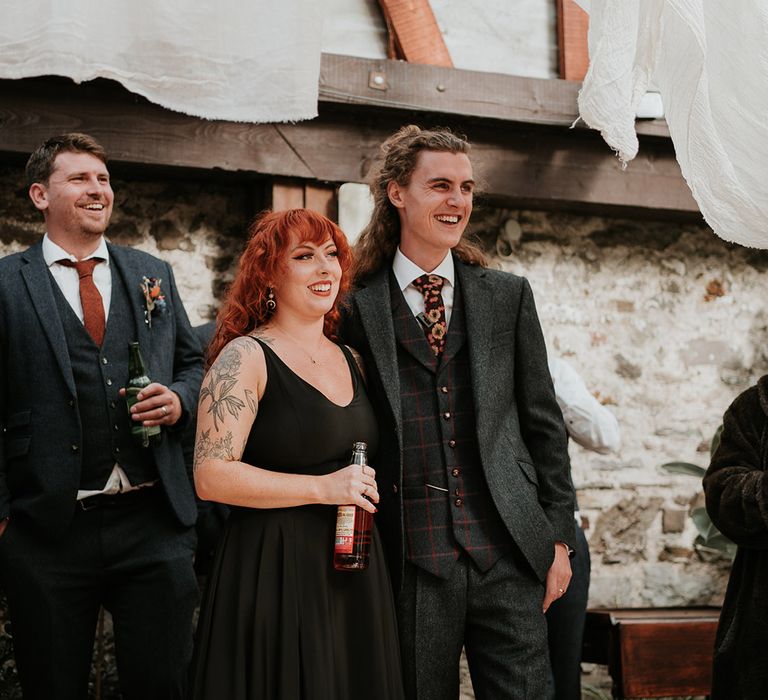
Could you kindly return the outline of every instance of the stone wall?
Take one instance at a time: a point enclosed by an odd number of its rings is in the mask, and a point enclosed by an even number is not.
[[[690,506],[700,501],[701,483],[692,477],[668,475],[657,467],[675,459],[707,466],[710,440],[731,400],[768,369],[768,319],[764,303],[767,254],[726,244],[703,225],[598,218],[561,213],[486,209],[475,228],[495,251],[495,265],[530,278],[549,348],[576,367],[593,393],[616,414],[622,429],[622,447],[618,455],[602,456],[571,445],[573,475],[592,553],[593,569],[590,599],[593,606],[642,606],[720,604],[729,561],[693,550],[696,531],[688,516]]]
[[[690,505],[700,497],[700,482],[689,477],[665,474],[657,466],[672,459],[707,465],[709,441],[730,401],[768,369],[768,313],[764,308],[765,289],[762,275],[768,266],[768,255],[723,243],[703,225],[627,220],[562,213],[477,207],[474,228],[494,256],[493,265],[530,278],[549,347],[577,369],[593,393],[617,415],[623,432],[620,454],[601,456],[571,445],[573,471],[593,559],[592,606],[652,606],[720,603],[727,575],[728,561],[694,550],[695,529],[688,516]],[[223,289],[232,276],[248,219],[261,207],[259,190],[251,184],[182,180],[115,180],[116,202],[110,236],[114,242],[137,246],[170,261],[193,324],[210,318]],[[0,256],[24,248],[39,237],[44,227],[27,198],[20,167],[0,167]]]

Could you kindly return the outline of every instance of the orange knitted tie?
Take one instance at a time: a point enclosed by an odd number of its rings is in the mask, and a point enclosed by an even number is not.
[[[86,260],[74,262],[67,259],[58,260],[59,264],[76,269],[79,276],[79,289],[83,312],[83,322],[86,330],[95,342],[97,346],[101,347],[105,331],[105,316],[102,297],[93,280],[93,270],[98,263],[103,262],[102,258],[94,257]]]

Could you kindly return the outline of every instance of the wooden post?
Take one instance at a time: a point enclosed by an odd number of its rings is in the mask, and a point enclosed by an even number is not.
[[[560,77],[566,80],[583,81],[589,66],[588,41],[588,31],[589,15],[572,0],[557,0],[557,13],[559,64]]]
[[[282,211],[295,208],[300,208],[304,207],[304,188],[303,183],[289,180],[276,179],[273,183],[272,188],[271,206],[273,211]]]
[[[272,185],[272,211],[281,211],[294,208],[307,208],[322,214],[333,221],[337,222],[337,198],[335,186],[322,184],[283,179],[275,179]]]
[[[394,48],[395,58],[404,58],[407,62],[448,67],[454,67],[451,58],[428,0],[379,0],[387,25],[390,37],[390,52]]]

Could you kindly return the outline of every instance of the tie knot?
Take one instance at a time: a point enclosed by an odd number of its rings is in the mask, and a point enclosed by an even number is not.
[[[75,261],[67,259],[63,259],[56,262],[64,266],[76,269],[80,278],[91,276],[96,265],[104,260],[98,257],[93,257],[85,260]]]
[[[414,280],[412,283],[422,294],[426,294],[430,292],[434,292],[441,293],[445,280],[442,276],[433,274],[424,274]]]

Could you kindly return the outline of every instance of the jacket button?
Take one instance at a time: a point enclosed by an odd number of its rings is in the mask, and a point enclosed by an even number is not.
[[[446,386],[442,386],[440,389],[440,390],[443,394],[447,394],[448,392],[448,387]]]
[[[449,412],[445,412],[443,415],[444,419],[449,420],[451,417],[451,413]]]
[[[456,446],[456,441],[452,439],[450,440],[449,440],[448,444],[450,448],[455,448]]]
[[[456,498],[454,502],[457,507],[458,507],[462,506],[463,502],[462,498]]]
[[[392,483],[392,490],[395,494],[398,492],[398,488],[397,484]]]
[[[453,468],[451,472],[452,476],[454,477],[458,477],[460,474],[460,470],[457,468]]]
[[[75,406],[74,405],[74,401],[75,400],[71,399],[68,401],[68,405],[71,407]]]
[[[107,379],[106,380],[106,384],[109,386],[113,385],[112,384],[112,380],[109,378]]]
[[[72,444],[71,447],[71,451],[74,453],[78,452],[79,448],[80,447],[76,444]]]
[[[103,365],[107,365],[108,363],[108,361],[106,357],[102,357],[102,363]]]

